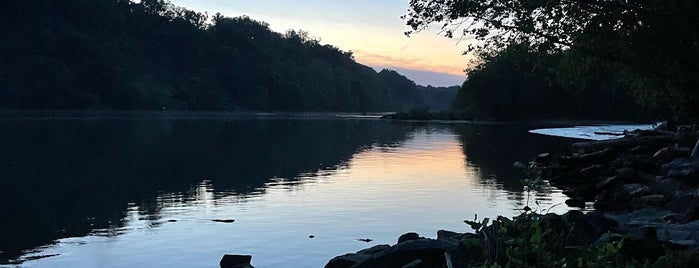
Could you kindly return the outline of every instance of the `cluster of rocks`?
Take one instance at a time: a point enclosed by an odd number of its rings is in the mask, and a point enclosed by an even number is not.
[[[395,245],[379,245],[353,253],[335,257],[326,264],[325,268],[363,268],[386,267],[408,268],[429,267],[466,267],[470,264],[486,262],[488,254],[486,247],[467,247],[462,241],[467,238],[483,240],[482,233],[497,227],[491,224],[478,234],[468,233],[458,233],[442,230],[438,231],[436,239],[424,238],[415,233],[407,233],[401,236]],[[597,246],[613,241],[615,237],[610,234],[624,232],[625,224],[633,224],[631,219],[636,220],[649,220],[650,212],[639,215],[627,215],[628,219],[619,217],[614,219],[601,212],[593,212],[585,213],[576,210],[560,215],[552,213],[540,216],[538,220],[542,225],[552,229],[563,230],[568,233],[565,243],[566,247],[574,248],[578,247]],[[634,248],[632,254],[649,259],[657,259],[663,252],[664,248],[673,247],[669,243],[658,240],[651,231],[647,230],[644,225],[638,233],[629,237],[625,244],[629,248]]]
[[[437,239],[425,238],[416,233],[407,233],[400,236],[397,243],[393,246],[387,245],[379,245],[353,253],[335,257],[326,264],[325,268],[341,268],[382,267],[401,267],[406,268],[429,267],[448,267],[448,263],[452,263],[457,260],[456,256],[460,253],[461,241],[468,236],[475,236],[475,234],[462,234],[441,230],[437,234]]]
[[[618,231],[640,237],[649,232],[656,232],[658,240],[670,242],[699,249],[699,183],[699,134],[694,127],[684,127],[675,131],[659,129],[626,133],[624,138],[615,140],[583,142],[572,144],[577,153],[567,156],[552,157],[548,154],[540,154],[534,162],[551,183],[564,190],[565,194],[571,198],[565,202],[570,206],[587,208],[591,206],[598,212],[604,213],[605,217],[615,220],[620,226]]]

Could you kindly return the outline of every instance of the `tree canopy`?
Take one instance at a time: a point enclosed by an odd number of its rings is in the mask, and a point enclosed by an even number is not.
[[[182,8],[163,0],[143,0],[137,3],[127,0],[47,0],[43,1],[8,1],[0,10],[0,33],[3,37],[0,47],[0,109],[122,109],[238,110],[293,111],[390,111],[425,105],[428,101],[413,82],[400,75],[385,76],[355,61],[351,51],[343,51],[331,45],[324,45],[301,30],[292,30],[282,33],[272,31],[268,24],[245,16],[232,18],[217,14],[211,15]]]
[[[480,42],[469,46],[468,51],[502,51],[512,43],[527,43],[534,50],[541,53],[555,54],[564,51],[573,50],[580,54],[580,59],[591,57],[613,70],[624,82],[638,100],[647,105],[671,107],[677,116],[699,120],[699,64],[699,4],[692,0],[648,0],[630,1],[606,0],[410,0],[410,12],[404,17],[412,30],[407,35],[435,25],[441,28],[447,37],[474,37]]]

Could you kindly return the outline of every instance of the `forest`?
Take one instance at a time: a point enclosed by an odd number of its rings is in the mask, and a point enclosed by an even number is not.
[[[289,30],[284,33],[272,32],[268,24],[245,16],[232,18],[218,14],[210,15],[178,7],[164,0],[143,0],[137,3],[127,0],[45,0],[41,1],[5,1],[0,12],[0,33],[3,37],[0,47],[0,109],[195,110],[262,111],[342,111],[351,112],[396,111],[424,107],[434,110],[448,109],[459,87],[437,88],[420,86],[392,70],[376,71],[355,61],[351,51],[343,51],[331,45],[324,45],[303,30]]]
[[[559,1],[537,0],[411,0],[409,12],[403,17],[412,29],[405,34],[410,35],[431,27],[440,29],[448,38],[474,38],[465,52],[477,56],[468,71],[468,79],[463,85],[454,105],[455,113],[461,117],[470,118],[507,119],[522,117],[588,117],[606,119],[627,118],[668,119],[696,122],[699,118],[699,7],[696,1],[684,0],[652,0],[630,1],[604,0],[573,0]]]

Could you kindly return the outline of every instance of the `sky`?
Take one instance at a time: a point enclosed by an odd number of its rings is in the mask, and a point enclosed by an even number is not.
[[[253,19],[269,23],[271,29],[278,32],[284,32],[289,29],[308,31],[310,37],[320,39],[320,44],[330,44],[346,51],[352,51],[358,62],[372,67],[378,70],[385,68],[393,69],[422,85],[445,86],[460,85],[466,78],[464,71],[469,59],[461,54],[468,44],[454,39],[449,39],[439,34],[438,28],[414,34],[409,38],[402,33],[410,29],[400,17],[407,13],[409,0],[232,0],[169,0],[175,5],[201,12],[207,11],[210,15],[219,12],[225,16],[232,17],[246,15]]]

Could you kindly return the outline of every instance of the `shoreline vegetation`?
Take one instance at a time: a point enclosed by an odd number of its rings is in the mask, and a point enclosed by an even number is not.
[[[628,132],[622,139],[580,142],[573,144],[574,153],[567,155],[540,154],[529,163],[515,163],[514,167],[521,169],[528,177],[526,192],[532,190],[545,181],[563,189],[569,198],[566,202],[569,206],[580,208],[561,215],[546,212],[546,207],[534,211],[535,204],[527,204],[520,215],[511,219],[503,217],[468,220],[464,222],[473,229],[473,233],[457,233],[440,230],[436,239],[425,238],[415,233],[407,233],[401,236],[396,245],[379,245],[353,253],[335,257],[327,263],[326,268],[362,267],[609,267],[691,267],[699,264],[699,144],[699,132],[696,125],[675,125],[661,124],[656,129]]]

